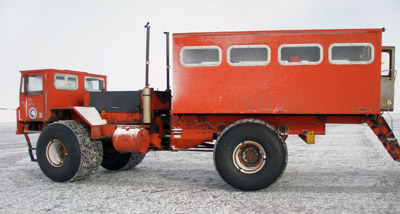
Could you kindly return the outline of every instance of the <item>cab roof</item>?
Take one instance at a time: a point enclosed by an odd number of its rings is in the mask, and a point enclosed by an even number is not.
[[[104,75],[96,74],[85,72],[69,70],[53,69],[37,69],[33,70],[23,70],[19,72],[22,74],[39,73],[61,73],[65,74],[82,75],[87,75],[101,77],[107,77]]]

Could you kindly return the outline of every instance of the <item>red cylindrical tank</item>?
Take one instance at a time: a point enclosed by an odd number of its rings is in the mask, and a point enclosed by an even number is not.
[[[116,150],[120,152],[134,152],[144,154],[146,154],[148,150],[150,144],[149,135],[149,131],[143,128],[132,128],[126,127],[128,128],[117,128],[114,133],[113,138],[113,145]]]

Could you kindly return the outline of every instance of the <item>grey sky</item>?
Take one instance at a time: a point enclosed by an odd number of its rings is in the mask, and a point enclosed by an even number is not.
[[[14,108],[18,107],[19,70],[50,68],[77,70],[108,75],[109,90],[140,90],[144,85],[145,31],[144,26],[147,21],[151,21],[151,31],[150,82],[153,88],[165,89],[165,38],[162,32],[167,31],[172,33],[183,32],[263,30],[354,28],[377,28],[386,27],[387,31],[383,35],[383,45],[393,45],[400,48],[400,13],[400,1],[392,0],[382,0],[378,1],[366,0],[359,1],[339,0],[334,1],[326,0],[296,0],[292,1],[262,0],[258,1],[244,0],[217,1],[213,0],[181,0],[164,1],[148,0],[144,1],[134,0],[89,0],[85,1],[71,0],[62,1],[46,0],[0,0],[0,97],[0,108]],[[395,104],[400,102],[400,86],[397,80]],[[400,51],[395,59],[400,63]]]

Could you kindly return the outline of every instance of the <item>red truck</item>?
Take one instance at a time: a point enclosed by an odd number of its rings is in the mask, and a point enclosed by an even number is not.
[[[381,42],[383,29],[296,30],[278,31],[222,32],[198,33],[179,33],[173,35],[173,94],[169,86],[169,38],[167,33],[167,90],[157,91],[149,87],[148,81],[149,63],[149,37],[150,27],[146,25],[147,31],[146,74],[145,88],[137,91],[107,91],[107,76],[74,71],[49,69],[21,71],[20,106],[17,110],[17,134],[25,134],[31,159],[37,161],[44,175],[57,182],[81,180],[91,175],[101,166],[110,170],[130,169],[140,163],[149,150],[192,151],[213,151],[216,170],[227,183],[240,190],[257,190],[265,188],[276,182],[285,170],[288,158],[285,141],[288,135],[298,135],[307,143],[314,143],[316,135],[325,135],[325,125],[329,123],[356,124],[368,124],[394,160],[400,161],[400,147],[391,129],[382,116],[382,111],[393,111],[394,83],[395,76],[394,63],[395,48],[382,46]],[[29,133],[41,132],[35,148],[31,145]]]

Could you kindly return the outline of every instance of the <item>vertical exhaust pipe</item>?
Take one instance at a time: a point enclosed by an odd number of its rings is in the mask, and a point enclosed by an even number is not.
[[[164,32],[164,33],[166,36],[166,73],[167,79],[166,77],[167,83],[167,87],[166,91],[170,91],[170,77],[169,72],[170,72],[169,55],[169,32]]]
[[[149,22],[145,25],[146,31],[147,29],[146,40],[146,59],[145,82],[145,87],[148,87],[149,85],[149,65],[150,63],[149,58],[149,54],[150,38],[150,24]]]
[[[146,65],[145,82],[145,86],[142,92],[143,112],[143,123],[146,124],[151,124],[151,101],[152,91],[149,87],[149,63],[150,65],[149,56],[150,36],[150,25],[149,21],[144,27],[145,27],[147,31],[146,40]]]

